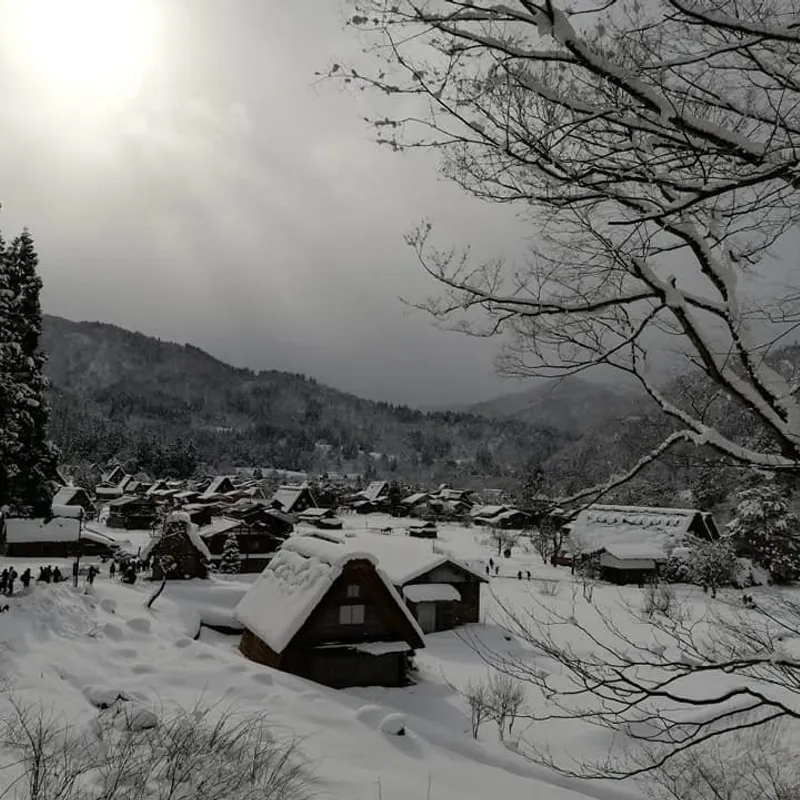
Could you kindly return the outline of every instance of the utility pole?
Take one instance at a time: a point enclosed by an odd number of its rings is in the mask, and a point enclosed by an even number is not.
[[[73,584],[76,589],[78,585],[81,551],[82,546],[81,541],[82,523],[84,512],[83,508],[81,508],[78,517],[78,526],[77,549],[76,557],[73,569]]]

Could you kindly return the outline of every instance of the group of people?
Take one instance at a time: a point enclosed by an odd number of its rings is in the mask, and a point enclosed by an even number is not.
[[[25,589],[29,586],[31,578],[30,568],[27,568],[20,576],[13,567],[5,568],[0,573],[0,593],[5,596],[12,596],[14,589],[14,584],[18,576]]]
[[[127,558],[120,561],[112,560],[109,567],[109,576],[112,580],[118,573],[122,581],[129,584],[134,584],[139,573],[148,567],[148,562],[137,558]],[[18,579],[23,588],[27,589],[30,585],[32,578],[31,568],[27,567],[21,574],[12,566],[0,570],[0,595],[7,596],[13,595],[15,584]],[[36,583],[59,583],[68,579],[58,566],[45,565],[39,567],[39,572]],[[95,564],[90,564],[86,573],[87,584],[92,585],[95,579],[100,573],[100,569]],[[79,562],[75,560],[72,566],[72,578],[77,581],[79,570]],[[3,611],[8,607],[2,607]]]

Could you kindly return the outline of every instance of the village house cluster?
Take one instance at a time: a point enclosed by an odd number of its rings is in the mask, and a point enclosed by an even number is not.
[[[475,491],[442,486],[426,491],[400,487],[396,482],[374,481],[363,487],[339,476],[315,482],[278,482],[250,473],[209,477],[203,480],[152,479],[143,474],[129,475],[118,465],[103,474],[93,492],[65,481],[53,498],[51,518],[39,520],[7,518],[2,521],[2,544],[5,557],[74,558],[79,555],[119,560],[126,535],[144,537],[136,555],[153,580],[205,579],[215,570],[259,575],[234,611],[241,633],[240,650],[248,659],[335,687],[375,685],[402,686],[412,680],[414,650],[424,647],[425,635],[481,621],[481,587],[499,572],[498,563],[463,563],[436,546],[440,524],[483,527],[496,547],[495,558],[507,557],[523,535],[533,543],[546,523],[559,543],[549,556],[551,564],[591,569],[598,578],[617,583],[641,583],[657,575],[666,560],[682,552],[689,541],[718,539],[719,533],[711,515],[690,509],[592,505],[570,519],[545,504],[520,510],[490,491],[480,498]],[[379,527],[344,526],[343,516],[378,514]],[[434,539],[429,547],[418,539]]]

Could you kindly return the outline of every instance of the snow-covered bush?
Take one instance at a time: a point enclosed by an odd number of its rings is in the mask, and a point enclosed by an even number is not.
[[[238,574],[241,570],[241,562],[238,538],[235,534],[229,534],[226,538],[224,544],[220,562],[219,571],[226,574]]]
[[[295,740],[277,738],[262,716],[240,715],[231,710],[211,717],[211,712],[200,707],[161,718],[157,726],[118,725],[121,715],[113,708],[101,712],[91,727],[81,729],[37,705],[28,706],[14,698],[3,698],[6,707],[0,715],[0,748],[5,756],[0,765],[10,800],[88,800],[95,797],[104,800],[183,800],[187,798],[224,798],[228,800],[304,800],[310,796],[310,775],[300,760]]]
[[[686,559],[682,557],[673,555],[668,558],[666,562],[662,564],[659,570],[659,578],[666,583],[688,583],[692,582],[692,568],[690,562]]]
[[[692,548],[689,562],[691,566],[691,574],[692,582],[703,587],[704,591],[710,589],[712,596],[716,596],[717,588],[728,586],[735,584],[738,571],[738,562],[731,541],[726,539],[712,542],[704,542]]]
[[[728,527],[734,542],[737,554],[768,570],[772,581],[776,583],[789,583],[800,577],[800,519],[789,511],[786,494],[775,484],[763,484],[739,492],[737,496],[738,502],[734,518]]]

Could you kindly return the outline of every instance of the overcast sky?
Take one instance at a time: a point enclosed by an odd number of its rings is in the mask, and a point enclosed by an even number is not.
[[[337,0],[307,3],[267,0],[5,0],[0,3],[0,203],[0,227],[8,237],[25,224],[35,235],[41,259],[44,311],[77,320],[102,320],[178,342],[190,342],[236,365],[304,372],[324,382],[369,397],[422,405],[467,402],[520,388],[493,375],[494,345],[435,330],[427,317],[404,306],[398,296],[421,299],[435,290],[403,243],[403,234],[424,216],[434,219],[443,241],[477,245],[479,252],[500,254],[519,243],[523,230],[508,210],[479,204],[436,176],[435,162],[424,156],[396,155],[376,146],[363,119],[377,100],[316,81],[314,72],[357,52],[358,44],[344,28],[344,5]]]

